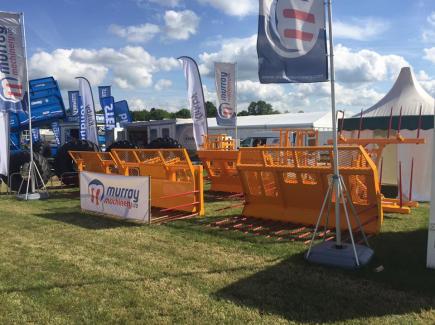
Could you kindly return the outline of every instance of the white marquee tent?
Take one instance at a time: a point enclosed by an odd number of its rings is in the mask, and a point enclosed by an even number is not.
[[[405,137],[415,138],[420,127],[420,137],[425,138],[425,144],[416,145],[412,144],[389,145],[384,151],[383,158],[383,167],[382,184],[397,185],[399,171],[398,167],[400,161],[402,168],[402,189],[404,197],[409,197],[412,159],[414,159],[412,190],[412,200],[429,201],[431,184],[434,117],[434,100],[419,84],[410,68],[404,66],[390,91],[377,103],[371,107],[363,111],[362,118],[361,137],[386,137],[392,109],[392,129],[389,136],[394,136],[399,124],[400,111],[402,110],[401,127],[400,134]],[[343,127],[345,136],[356,137],[360,123],[360,113],[348,119],[345,119]]]
[[[327,140],[332,137],[332,124],[331,113],[327,111],[322,111],[318,112],[290,113],[267,115],[238,116],[237,120],[238,130],[238,137],[241,139],[252,136],[259,132],[266,131],[270,131],[274,129],[287,128],[303,128],[319,130],[319,144],[326,144]],[[234,128],[230,127],[218,126],[215,118],[209,118],[208,121],[209,132],[213,134],[217,134],[221,133],[230,135],[234,137]]]

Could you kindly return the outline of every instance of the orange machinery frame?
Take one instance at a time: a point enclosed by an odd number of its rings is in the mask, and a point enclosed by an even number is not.
[[[382,164],[381,160],[383,151],[387,145],[396,144],[425,144],[425,138],[404,138],[398,131],[394,137],[380,138],[347,138],[341,134],[338,136],[338,143],[346,145],[360,145],[364,147],[373,161],[375,162],[375,165],[381,167],[381,174],[380,178],[382,178]],[[401,197],[399,199],[389,198],[383,198],[383,208],[384,212],[408,214],[410,213],[412,207],[418,207],[418,202],[410,200],[403,200],[401,193]],[[332,140],[328,140],[328,144],[332,144]]]
[[[217,134],[215,135],[208,135],[204,136],[204,143],[201,149],[197,151],[198,156],[201,160],[211,182],[210,191],[236,193],[241,193],[243,190],[239,175],[236,166],[236,164],[239,152],[235,144],[235,140],[230,138],[225,134]],[[318,146],[318,130],[310,129],[272,129],[279,132],[279,146],[284,147],[291,147],[290,134],[294,133],[296,145],[301,146],[309,142],[311,137],[314,141],[313,145]]]
[[[70,151],[69,153],[77,165],[79,171],[88,171],[111,174],[117,174],[127,176],[150,176],[151,180],[151,206],[163,209],[162,211],[171,211],[176,210],[194,213],[204,216],[204,207],[202,166],[194,166],[191,162],[186,150],[184,149],[114,149],[110,152],[92,152]]]
[[[333,151],[331,145],[321,147],[261,148],[241,148],[237,163],[237,168],[240,175],[246,202],[243,211],[243,216],[280,221],[312,226],[316,224],[323,200],[326,195],[330,178],[333,173],[332,160]],[[339,150],[339,169],[365,231],[369,233],[379,233],[383,220],[383,215],[380,190],[376,166],[362,147],[348,146],[341,146]],[[330,217],[327,228],[335,228],[335,217]],[[342,229],[347,229],[346,218],[342,218],[341,225]],[[352,230],[358,230],[357,223],[352,219]],[[334,203],[329,208],[329,214],[333,216]]]

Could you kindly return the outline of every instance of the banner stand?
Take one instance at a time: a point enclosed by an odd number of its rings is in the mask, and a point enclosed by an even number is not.
[[[46,198],[48,198],[48,192],[41,175],[39,170],[34,160],[33,153],[34,153],[33,148],[32,125],[31,103],[30,98],[30,92],[28,71],[27,56],[27,48],[25,30],[24,17],[24,13],[21,13],[23,30],[24,54],[26,58],[25,62],[26,66],[26,85],[28,106],[29,122],[29,130],[30,156],[29,169],[27,175],[27,179],[23,179],[19,192],[21,189],[23,184],[26,183],[26,192],[23,194],[19,194],[15,197],[20,200],[36,200]],[[42,192],[36,192],[36,181],[38,178],[42,185]]]
[[[331,101],[333,136],[333,167],[334,171],[318,218],[308,251],[305,256],[306,261],[314,263],[332,266],[349,269],[357,269],[369,263],[374,254],[373,250],[370,248],[362,226],[351,198],[342,179],[339,174],[338,150],[337,135],[337,121],[335,97],[335,80],[334,59],[332,31],[332,15],[331,0],[327,0],[328,14],[329,40],[330,81],[331,85]],[[326,205],[328,210],[326,211],[325,230],[328,224],[331,203],[333,205],[333,195],[335,192],[335,213],[336,239],[335,243],[323,241],[322,243],[313,246],[324,212]],[[356,222],[365,242],[366,246],[355,244],[351,226],[347,204],[349,204],[349,208],[353,214]],[[342,243],[341,232],[340,199],[342,202],[351,241],[351,245]]]

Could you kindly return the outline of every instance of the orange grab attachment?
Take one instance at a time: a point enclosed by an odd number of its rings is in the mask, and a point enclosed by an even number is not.
[[[126,176],[150,176],[151,180],[151,205],[169,211],[175,210],[196,213],[200,215],[204,215],[204,207],[202,166],[193,166],[185,149],[113,149],[110,153],[69,151],[71,156],[78,166],[79,171],[90,171],[104,173],[120,174]]]
[[[316,224],[333,170],[332,161],[333,151],[331,146],[318,147],[241,148],[237,163],[237,168],[240,176],[246,203],[243,210],[243,216],[282,221],[311,226]],[[339,150],[339,169],[364,229],[368,233],[379,233],[383,218],[380,189],[376,166],[362,147],[341,146]],[[335,228],[334,203],[329,206],[330,215],[328,228]],[[342,216],[341,225],[342,229],[348,229],[342,206]],[[352,230],[358,230],[358,223],[351,217]]]

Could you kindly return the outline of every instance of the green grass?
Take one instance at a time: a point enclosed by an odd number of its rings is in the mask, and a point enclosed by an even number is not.
[[[227,202],[207,202],[207,218],[179,221],[163,225],[140,226],[119,222],[80,212],[77,191],[63,191],[52,195],[49,201],[20,202],[9,196],[0,196],[0,324],[19,323],[124,323],[157,324],[174,323],[205,324],[264,323],[269,324],[292,323],[435,323],[435,271],[425,269],[428,211],[428,206],[424,205],[408,216],[387,215],[381,234],[369,240],[376,251],[376,258],[370,266],[358,272],[349,272],[307,264],[302,257],[307,248],[303,243],[278,242],[267,238],[212,228],[210,222],[226,215],[240,214],[240,209],[213,212]],[[378,274],[372,269],[381,264],[386,268]]]

